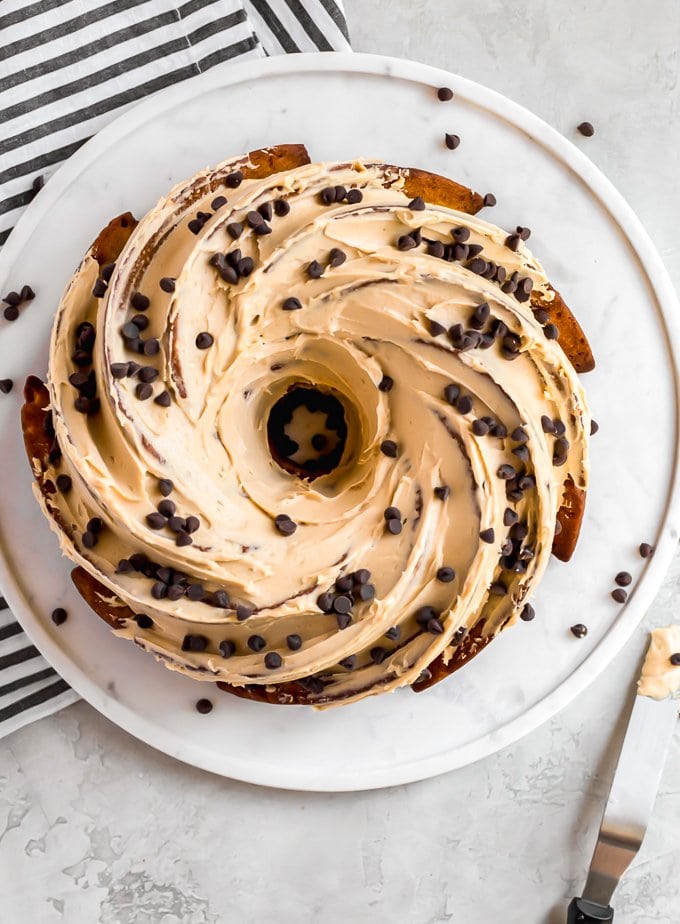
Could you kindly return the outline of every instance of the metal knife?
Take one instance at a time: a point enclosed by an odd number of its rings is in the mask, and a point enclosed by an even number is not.
[[[656,700],[638,693],[630,718],[603,816],[596,845],[582,897],[573,899],[569,907],[568,924],[600,924],[613,921],[614,912],[610,904],[612,895],[622,876],[640,847],[651,815],[670,742],[677,724],[680,707],[680,699],[669,697],[663,700]]]

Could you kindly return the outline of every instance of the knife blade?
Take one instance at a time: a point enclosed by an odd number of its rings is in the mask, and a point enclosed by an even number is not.
[[[569,907],[568,924],[590,924],[613,921],[613,910],[610,906],[612,895],[620,879],[640,847],[650,818],[661,778],[666,757],[677,722],[680,708],[680,700],[669,697],[660,701],[638,694],[633,707],[603,816],[585,887],[582,897],[573,899]]]

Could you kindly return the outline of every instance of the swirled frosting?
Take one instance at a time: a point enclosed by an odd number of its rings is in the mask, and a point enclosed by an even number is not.
[[[357,161],[351,164],[309,164],[262,179],[241,179],[233,162],[198,175],[163,198],[138,225],[114,266],[102,269],[90,254],[80,266],[60,305],[51,340],[48,387],[68,488],[44,502],[59,513],[61,548],[142,618],[128,619],[116,631],[190,676],[241,686],[304,682],[314,702],[349,701],[414,682],[437,656],[450,657],[468,629],[483,622],[483,635],[492,636],[518,615],[547,565],[566,479],[586,488],[589,415],[582,387],[556,339],[549,339],[530,307],[529,291],[553,297],[544,270],[521,239],[506,247],[506,233],[484,220],[408,197],[400,169]],[[288,470],[272,456],[266,425],[276,403],[296,386],[314,389],[341,402],[347,431],[343,454],[333,470],[308,479]],[[76,384],[87,399],[76,408],[74,349],[87,349]],[[480,276],[469,263],[476,251],[497,270]],[[230,175],[218,198],[214,184]]]

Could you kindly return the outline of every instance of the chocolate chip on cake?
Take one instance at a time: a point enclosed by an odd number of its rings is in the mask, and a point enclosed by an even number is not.
[[[169,479],[163,478],[158,480],[158,487],[161,494],[165,497],[169,496],[172,492],[174,488],[174,483]]]
[[[481,541],[491,545],[495,540],[495,532],[493,528],[488,528],[480,532],[479,536]]]
[[[357,204],[362,201],[363,197],[363,193],[359,189],[353,188],[348,191],[347,196],[347,202],[350,204]]]
[[[288,648],[292,651],[298,651],[302,646],[303,642],[301,636],[297,634],[291,634],[286,637],[286,643]]]
[[[409,202],[408,207],[413,211],[425,211],[426,205],[424,200],[421,196],[417,196]]]
[[[455,150],[460,144],[460,138],[457,134],[449,133],[445,133],[445,141],[446,147],[450,150]]]
[[[584,121],[577,126],[577,129],[580,134],[586,137],[592,137],[595,132],[594,126],[589,121]]]
[[[439,259],[443,258],[445,255],[445,247],[443,243],[437,240],[428,242],[427,247],[427,254]],[[444,331],[443,327],[440,332]]]
[[[669,659],[672,666],[680,666],[680,652],[676,653],[672,653]]]
[[[231,172],[225,177],[224,182],[225,185],[230,188],[236,188],[242,184],[243,178],[243,174],[240,170],[236,170]]]
[[[323,273],[323,266],[316,260],[312,260],[308,265],[306,269],[307,275],[312,279],[317,279],[321,277]]]
[[[504,512],[503,521],[504,526],[510,527],[517,523],[519,518],[516,512],[510,508],[506,508]]]
[[[267,668],[271,670],[277,669],[282,666],[283,660],[280,655],[276,652],[268,652],[265,656],[264,663]]]
[[[581,639],[587,635],[588,631],[587,627],[583,624],[579,623],[570,627],[570,630],[575,637]]]
[[[559,337],[559,330],[555,324],[549,323],[544,326],[544,334],[547,339],[552,340],[557,340]]]
[[[443,485],[441,486],[436,486],[434,489],[434,493],[436,497],[440,500],[445,501],[449,497],[450,493],[450,487],[447,485]]]
[[[346,260],[347,256],[345,252],[339,248],[332,248],[329,254],[329,265],[334,268],[336,268],[343,264]]]
[[[230,657],[234,654],[236,650],[236,646],[234,642],[230,640],[224,640],[219,643],[219,650],[222,657],[226,659]]]
[[[617,588],[611,592],[612,598],[618,603],[625,603],[627,599],[627,592],[621,588]]]
[[[453,92],[451,88],[446,87],[442,87],[437,90],[437,97],[439,101],[450,101],[453,97]]]
[[[214,344],[214,339],[212,335],[208,332],[204,331],[199,333],[196,338],[195,342],[197,348],[201,350],[207,349]]]
[[[378,387],[381,392],[387,392],[391,391],[394,385],[394,380],[388,375],[383,375]]]
[[[279,198],[274,201],[274,210],[275,214],[279,217],[284,217],[290,213],[290,205],[286,199],[283,198]]]
[[[357,664],[357,655],[351,655],[339,661],[340,666],[350,671],[355,669]]]
[[[448,566],[443,566],[438,569],[436,574],[437,580],[443,583],[449,583],[455,580],[455,573],[454,569]]]
[[[159,285],[162,291],[169,293],[174,293],[176,285],[176,280],[171,277],[164,277],[160,279]]]
[[[299,299],[295,297],[290,297],[285,299],[282,305],[283,310],[291,311],[292,310],[299,310],[303,307]]]
[[[67,611],[62,607],[58,607],[53,610],[51,614],[51,618],[54,624],[58,626],[62,625],[67,620],[68,616]]]
[[[375,646],[370,651],[370,657],[374,664],[378,665],[382,664],[389,654],[388,650],[381,646]]]
[[[163,529],[166,525],[167,520],[165,516],[158,512],[153,512],[146,515],[146,522],[149,527],[154,530],[158,530]]]
[[[154,399],[154,403],[162,407],[169,407],[171,404],[171,394],[166,390],[162,390]]]
[[[446,329],[443,325],[436,321],[428,318],[428,329],[431,336],[435,337],[440,335],[446,332]]]
[[[398,454],[398,447],[396,442],[388,439],[383,441],[380,445],[380,451],[385,455],[391,458],[396,458]]]
[[[297,530],[297,524],[291,520],[289,516],[285,514],[280,514],[275,517],[274,523],[278,531],[285,536],[290,536]]]
[[[386,528],[389,533],[393,535],[398,535],[402,532],[403,526],[401,520],[394,518],[386,520]]]
[[[259,652],[263,650],[266,646],[266,641],[262,636],[258,635],[250,635],[247,640],[247,644],[250,649],[255,652]]]
[[[405,233],[398,238],[397,242],[397,246],[400,251],[407,251],[416,248],[418,245],[412,234]]]
[[[153,389],[151,385],[147,383],[141,382],[136,386],[135,391],[136,397],[140,400],[146,400],[150,398],[153,393]]]

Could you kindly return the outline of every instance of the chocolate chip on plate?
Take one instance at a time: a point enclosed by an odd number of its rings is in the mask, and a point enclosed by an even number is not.
[[[525,604],[525,605],[520,613],[520,618],[524,621],[530,621],[534,619],[535,615],[535,611],[533,607],[530,603]]]
[[[67,620],[68,616],[67,611],[62,607],[58,607],[53,610],[51,614],[51,618],[54,624],[58,626],[63,624]]]
[[[12,391],[13,385],[13,380],[9,378],[0,379],[0,393],[8,394]]]
[[[212,711],[213,707],[213,703],[209,699],[205,698],[201,698],[196,702],[195,707],[199,713],[204,715],[208,714]]]
[[[630,573],[626,571],[620,571],[615,577],[615,583],[621,587],[625,587],[630,585],[632,581],[632,577]]]
[[[578,623],[570,627],[570,630],[575,637],[580,639],[584,638],[587,634],[588,630],[586,626],[582,623]]]
[[[595,132],[594,126],[589,121],[584,121],[577,126],[577,130],[578,130],[580,134],[586,137],[592,137]]]
[[[651,557],[654,553],[654,548],[652,545],[642,542],[639,547],[639,553],[641,557],[645,559]]]
[[[625,603],[627,599],[627,592],[621,588],[617,588],[611,592],[612,598],[618,603]]]
[[[442,87],[437,90],[437,97],[439,101],[450,101],[453,97],[453,90],[447,87]]]
[[[460,138],[457,134],[449,133],[445,133],[445,141],[446,147],[450,150],[455,150],[460,144]]]
[[[277,530],[284,536],[290,536],[296,531],[297,525],[287,514],[280,514],[275,517],[274,523]]]

